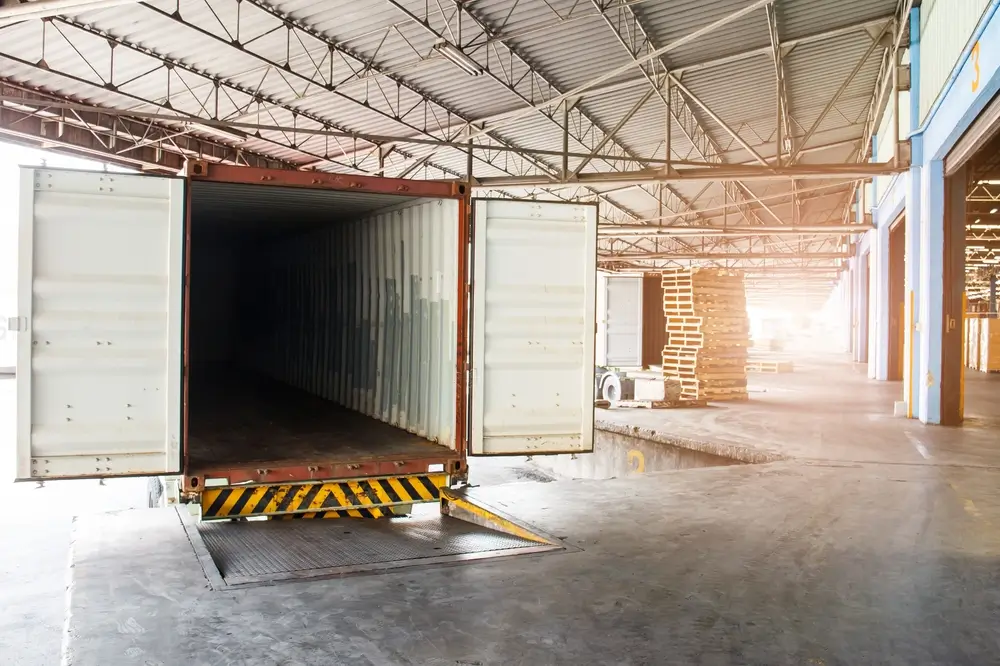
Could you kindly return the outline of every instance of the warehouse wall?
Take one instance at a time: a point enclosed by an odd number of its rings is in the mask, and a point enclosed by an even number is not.
[[[920,119],[925,121],[936,100],[941,93],[963,51],[980,21],[984,12],[991,4],[990,0],[923,0],[920,9],[920,28],[922,55],[922,64],[920,72]]]
[[[458,200],[421,200],[415,203],[291,238],[266,249],[244,281],[258,300],[256,326],[251,328],[246,360],[257,370],[279,380],[454,449],[457,302]],[[252,317],[243,324],[254,326]]]
[[[944,160],[957,141],[1000,90],[1000,19],[997,14],[1000,0],[933,0],[914,10],[921,28],[911,46],[915,80],[919,88],[921,126],[912,136],[914,159],[910,174],[906,206],[907,225],[906,236],[906,290],[915,292],[915,331],[906,336],[906,347],[913,350],[914,368],[903,381],[909,392],[908,401],[913,415],[928,423],[941,423],[941,390],[944,311]]]

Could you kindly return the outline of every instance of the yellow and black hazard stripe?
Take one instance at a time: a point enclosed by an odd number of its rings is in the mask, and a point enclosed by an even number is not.
[[[368,478],[311,483],[276,485],[254,485],[205,489],[201,495],[202,519],[214,519],[257,516],[297,516],[315,518],[335,518],[339,517],[370,518],[389,517],[393,515],[391,507],[440,500],[440,488],[447,486],[448,478],[445,473],[407,476]]]

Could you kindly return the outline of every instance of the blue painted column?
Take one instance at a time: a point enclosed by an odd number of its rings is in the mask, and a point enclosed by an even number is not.
[[[944,177],[943,160],[931,160],[921,170],[920,236],[919,319],[920,334],[919,371],[917,376],[919,391],[919,418],[923,423],[939,424],[941,417],[941,383],[943,325],[944,245]]]
[[[918,417],[921,412],[919,404],[919,356],[920,342],[919,317],[920,271],[921,167],[923,156],[921,135],[913,135],[920,127],[920,74],[921,68],[920,23],[920,7],[913,7],[910,11],[910,57],[911,82],[909,96],[910,112],[911,162],[914,166],[909,170],[906,196],[905,259],[905,275],[904,300],[905,304],[903,365],[904,399],[908,404],[908,416]]]
[[[906,202],[905,253],[905,282],[904,361],[903,366],[904,398],[908,403],[908,412],[911,417],[919,417],[921,410],[919,403],[920,349],[920,263],[921,189],[922,169],[918,165],[911,168],[908,175]],[[913,140],[915,145],[920,139],[916,136]]]

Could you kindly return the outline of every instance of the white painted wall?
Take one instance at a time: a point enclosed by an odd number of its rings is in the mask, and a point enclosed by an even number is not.
[[[949,77],[958,59],[968,42],[985,10],[990,5],[990,0],[923,0],[920,11],[920,101],[919,105],[921,122],[923,122]]]

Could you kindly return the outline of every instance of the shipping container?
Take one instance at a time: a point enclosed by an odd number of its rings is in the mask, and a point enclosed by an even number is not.
[[[666,343],[666,325],[660,274],[618,274],[598,273],[597,302],[598,321],[597,326],[596,361],[598,366],[620,368],[640,368],[661,365],[663,348]]]
[[[465,479],[468,455],[516,455],[591,451],[593,447],[593,382],[597,211],[594,205],[471,199],[465,183],[401,180],[192,163],[182,178],[24,167],[20,192],[18,309],[11,326],[18,331],[17,475],[20,480],[181,474],[186,493],[208,488],[436,473]]]

